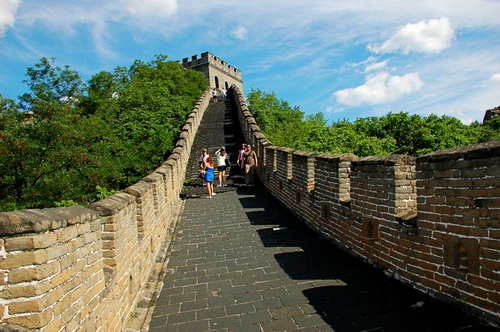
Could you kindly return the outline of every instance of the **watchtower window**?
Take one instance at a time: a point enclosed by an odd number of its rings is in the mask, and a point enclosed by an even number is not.
[[[217,76],[215,76],[214,80],[215,78],[215,87],[218,88],[219,88],[219,80]]]
[[[369,221],[366,227],[366,237],[370,239],[373,238],[373,228],[374,228],[372,223],[370,222]]]
[[[325,219],[329,219],[330,217],[330,205],[326,203],[322,203],[321,205],[320,212],[320,217]]]

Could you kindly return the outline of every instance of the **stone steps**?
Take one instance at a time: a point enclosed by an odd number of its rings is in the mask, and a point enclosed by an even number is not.
[[[215,159],[215,153],[221,146],[225,146],[231,165],[226,171],[226,175],[228,187],[216,188],[216,192],[223,191],[232,190],[244,182],[239,169],[236,163],[237,159],[238,150],[243,142],[243,137],[236,113],[231,107],[231,100],[212,102],[211,101],[205,112],[200,126],[195,137],[192,148],[185,180],[186,185],[181,193],[182,197],[198,196],[206,193],[206,188],[202,186],[202,181],[199,177],[199,168],[198,164],[202,149],[206,148],[210,156]],[[215,168],[215,173],[214,188],[218,183],[217,176],[217,171]]]

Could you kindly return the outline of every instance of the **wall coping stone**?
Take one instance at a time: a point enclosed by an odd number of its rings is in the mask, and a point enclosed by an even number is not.
[[[147,192],[150,188],[150,184],[149,184],[145,181],[140,181],[128,187],[123,191],[138,198],[143,196],[145,192]]]
[[[344,161],[355,161],[359,159],[359,157],[353,154],[318,154],[315,157],[316,159],[321,160]]]
[[[417,157],[418,163],[433,162],[443,161],[448,160],[468,159],[488,158],[500,156],[500,140],[496,140],[467,146],[461,148],[442,150],[430,153],[418,158]]]
[[[111,216],[122,210],[129,205],[136,201],[136,197],[127,193],[117,193],[117,194],[107,197],[97,202],[93,203],[88,206],[89,209],[92,209],[98,212],[100,216]]]
[[[275,150],[284,152],[288,153],[292,153],[296,151],[300,151],[298,150],[297,150],[290,148],[284,147],[280,147],[274,146],[275,148]]]
[[[300,150],[297,150],[293,152],[293,155],[308,157],[315,157],[316,155],[316,153],[312,152],[308,152]]]
[[[179,150],[183,151],[182,150],[178,148],[176,148],[169,157],[166,162],[162,163],[165,164],[170,165],[174,165],[181,157],[179,153]],[[175,150],[175,154],[174,152]]]
[[[39,233],[66,227],[68,225],[83,223],[97,219],[98,215],[95,211],[81,206],[40,209],[30,209],[13,212],[0,212],[0,233],[2,236],[26,233]]]
[[[158,174],[152,173],[143,178],[140,182],[144,182],[151,183],[161,182],[162,180],[162,176]]]
[[[402,164],[416,164],[416,158],[411,156],[403,155],[390,155],[388,156],[371,156],[359,158],[358,160],[353,160],[352,163],[354,165],[366,164],[373,165],[379,165],[392,166]]]

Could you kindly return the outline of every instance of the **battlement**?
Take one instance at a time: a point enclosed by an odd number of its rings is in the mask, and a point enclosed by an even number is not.
[[[246,143],[251,143],[260,160],[258,171],[259,178],[268,191],[308,226],[350,254],[384,270],[385,274],[430,295],[463,308],[496,325],[500,324],[500,300],[498,296],[500,243],[500,140],[453,149],[434,152],[418,158],[402,155],[359,157],[352,154],[333,155],[308,152],[273,145],[260,130],[246,104],[243,95],[235,89],[232,96]]]
[[[227,90],[230,86],[235,85],[242,91],[242,75],[241,71],[219,58],[208,52],[204,52],[200,56],[194,55],[190,58],[183,58],[181,65],[185,68],[192,69],[204,73],[210,81],[210,87],[219,89],[223,87]]]

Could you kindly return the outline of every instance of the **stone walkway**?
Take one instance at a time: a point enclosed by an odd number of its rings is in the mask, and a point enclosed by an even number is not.
[[[235,190],[219,193],[212,199],[199,198],[187,199],[173,245],[162,290],[149,325],[151,331],[487,331],[488,327],[482,327],[474,320],[461,313],[456,309],[384,276],[382,272],[366,265],[336,248],[305,227],[268,194],[262,187],[239,187]]]
[[[350,256],[307,228],[295,218],[261,186],[245,187],[236,167],[233,167],[227,188],[217,188],[215,197],[206,200],[205,188],[199,185],[193,168],[193,181],[184,194],[184,209],[176,228],[161,292],[156,302],[149,325],[149,331],[495,331],[495,329],[480,325],[477,321],[456,309],[385,276],[382,271],[373,268]],[[237,127],[232,124],[231,110],[223,103],[212,103],[200,128],[193,153],[194,164],[202,146],[213,152],[222,142],[227,146],[234,164],[236,150],[240,143],[240,134],[233,132]],[[218,129],[216,124],[221,118],[223,122]]]

